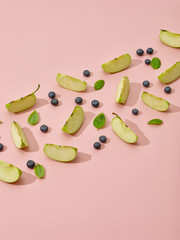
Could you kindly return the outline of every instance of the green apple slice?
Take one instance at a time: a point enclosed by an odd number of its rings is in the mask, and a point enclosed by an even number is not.
[[[8,163],[1,160],[0,161],[0,180],[1,180],[8,183],[13,183],[17,181],[20,177],[22,173],[22,171],[18,168],[13,165]]]
[[[84,91],[86,90],[87,84],[86,82],[76,78],[69,76],[68,75],[58,74],[56,78],[57,83],[62,87],[70,90],[79,92]]]
[[[109,61],[109,62],[102,64],[102,67],[104,71],[110,73],[114,73],[119,72],[125,69],[130,65],[131,61],[131,56],[129,54],[126,54],[122,55],[114,59]]]
[[[179,48],[180,46],[180,34],[175,33],[165,30],[161,30],[160,35],[159,34],[160,39],[163,43],[167,45],[175,48]]]
[[[168,110],[169,106],[169,102],[161,98],[149,93],[144,91],[145,92],[143,92],[141,97],[143,102],[148,106],[155,110],[160,111],[164,111]]]
[[[51,159],[58,161],[65,162],[69,162],[75,159],[75,158],[77,154],[77,148],[76,148],[69,146],[61,146],[53,144],[45,144],[44,149],[43,149],[45,154]]]
[[[35,94],[38,90],[40,87],[40,85],[38,85],[38,88],[32,93],[26,96],[11,102],[5,105],[8,111],[10,112],[17,113],[25,110],[28,109],[33,106],[36,102],[36,98]]]
[[[129,93],[130,86],[128,77],[124,76],[120,81],[118,86],[115,99],[117,103],[122,103],[123,105],[126,101],[128,97]]]
[[[174,81],[178,78],[180,77],[180,62],[176,62],[175,64],[166,70],[158,76],[158,79],[162,82],[166,84],[170,83]]]
[[[117,114],[113,113],[113,114],[117,116],[113,118],[111,122],[111,124],[112,128],[116,135],[124,141],[128,143],[135,143],[138,139],[137,135],[128,127],[125,123]]]
[[[77,105],[74,109],[71,115],[68,119],[64,125],[62,129],[63,131],[69,134],[72,134],[79,130],[79,129],[81,126],[84,120],[84,112],[82,107]]]
[[[28,146],[28,142],[26,137],[22,129],[18,123],[14,121],[11,124],[11,132],[13,140],[17,148],[24,148]]]

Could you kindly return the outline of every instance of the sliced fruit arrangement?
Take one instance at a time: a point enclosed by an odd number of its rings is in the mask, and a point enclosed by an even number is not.
[[[129,93],[130,86],[129,82],[129,78],[125,76],[120,80],[120,81],[117,89],[115,99],[117,103],[119,103],[124,104],[126,101],[128,97]]]
[[[111,124],[112,128],[116,135],[124,141],[128,143],[133,143],[137,142],[138,138],[137,136],[125,123],[117,114],[113,113],[116,117],[113,118],[111,122]]]
[[[169,106],[169,102],[161,98],[149,93],[144,91],[141,96],[143,102],[148,106],[155,110],[160,111],[164,111],[168,110]]]
[[[56,78],[57,83],[62,87],[70,90],[79,92],[84,91],[86,90],[87,84],[86,82],[76,78],[66,75],[62,74],[58,74]]]
[[[69,162],[75,159],[75,158],[77,154],[77,148],[69,146],[61,146],[53,144],[45,144],[44,149],[43,149],[45,154],[50,158],[57,161],[65,162]]]
[[[13,165],[8,163],[1,160],[0,161],[0,180],[1,180],[8,183],[13,183],[17,181],[20,177],[22,173],[22,171],[20,169]]]
[[[25,110],[28,109],[34,105],[35,105],[36,101],[36,97],[35,94],[38,90],[40,87],[40,85],[38,85],[38,88],[32,93],[26,96],[11,102],[5,105],[8,111],[10,112],[17,113]]]
[[[179,48],[180,46],[180,34],[175,33],[165,30],[161,30],[159,37],[162,42],[167,45],[175,48]]]
[[[15,144],[17,148],[24,148],[28,146],[28,142],[26,137],[22,129],[19,124],[15,121],[14,120],[11,124],[11,132],[14,143]]]
[[[166,84],[170,83],[174,81],[180,77],[180,61],[178,62],[177,62],[172,66],[159,75],[158,78],[160,81]]]
[[[114,73],[119,72],[125,69],[130,65],[131,61],[131,56],[129,54],[125,54],[123,55],[122,55],[109,61],[109,62],[102,64],[102,67],[104,71],[110,73]]]

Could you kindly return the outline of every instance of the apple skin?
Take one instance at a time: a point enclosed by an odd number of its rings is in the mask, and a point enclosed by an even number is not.
[[[13,183],[17,181],[21,176],[22,175],[22,171],[20,169],[13,165],[8,163],[1,160],[0,161],[0,180],[7,183]],[[12,175],[16,174],[15,175],[15,176]]]
[[[174,48],[180,48],[180,34],[175,33],[165,30],[161,30],[160,33],[159,37],[162,42],[166,45]]]
[[[116,102],[119,103],[124,104],[127,100],[129,93],[130,86],[128,77],[124,76],[120,81],[116,92]]]
[[[180,77],[180,62],[176,62],[174,65],[167,69],[162,73],[158,76],[158,79],[163,83],[168,84],[174,81]]]

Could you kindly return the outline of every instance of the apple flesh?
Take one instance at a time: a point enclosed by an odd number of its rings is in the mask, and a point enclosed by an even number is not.
[[[159,34],[160,39],[163,43],[167,45],[175,48],[179,48],[180,46],[180,34],[175,33],[165,30],[161,30],[160,35]]]
[[[128,77],[124,76],[120,81],[118,86],[115,99],[117,103],[122,103],[123,105],[126,101],[128,97],[129,93],[130,86]]]
[[[102,64],[102,67],[104,71],[110,73],[114,73],[119,72],[125,69],[130,65],[131,61],[131,56],[129,54],[126,54],[122,55],[114,59],[109,61],[109,62]]]
[[[18,123],[14,121],[11,124],[11,132],[14,143],[15,144],[17,148],[24,148],[28,146],[28,142],[26,137],[22,129]]]
[[[79,92],[84,91],[86,90],[87,84],[86,82],[81,80],[67,75],[59,74],[58,74],[56,78],[57,83],[62,87],[66,89],[69,89],[70,90]]]
[[[166,84],[168,84],[174,81],[180,77],[180,62],[176,62],[175,64],[166,70],[158,76],[158,79],[162,82]]]
[[[45,144],[44,149],[43,148],[45,155],[51,159],[62,162],[69,162],[75,159],[75,158],[77,154],[77,148],[76,148],[69,146],[61,146],[53,144]]]
[[[0,180],[5,182],[8,183],[13,183],[17,181],[20,177],[22,173],[22,171],[18,168],[13,165],[8,163],[1,160],[0,161]]]
[[[148,106],[155,110],[160,111],[164,111],[168,110],[169,106],[169,102],[161,98],[149,93],[144,91],[141,96],[143,102]]]

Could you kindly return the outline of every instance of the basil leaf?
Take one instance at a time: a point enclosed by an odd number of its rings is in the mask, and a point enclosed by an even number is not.
[[[97,115],[93,121],[93,125],[98,129],[102,128],[104,125],[106,121],[104,113],[100,113],[102,114]]]
[[[28,122],[32,125],[35,125],[39,120],[39,116],[36,110],[32,112],[28,118]]]
[[[105,83],[105,81],[103,80],[99,80],[95,82],[94,87],[95,90],[99,90],[103,88]]]
[[[37,164],[34,169],[34,171],[37,177],[40,178],[44,177],[45,173],[45,169],[42,165],[38,164]]]
[[[159,58],[156,57],[152,59],[151,62],[151,66],[155,69],[156,69],[160,68],[161,64],[161,62]]]
[[[164,122],[162,120],[158,119],[153,119],[149,121],[148,124],[160,125]]]

